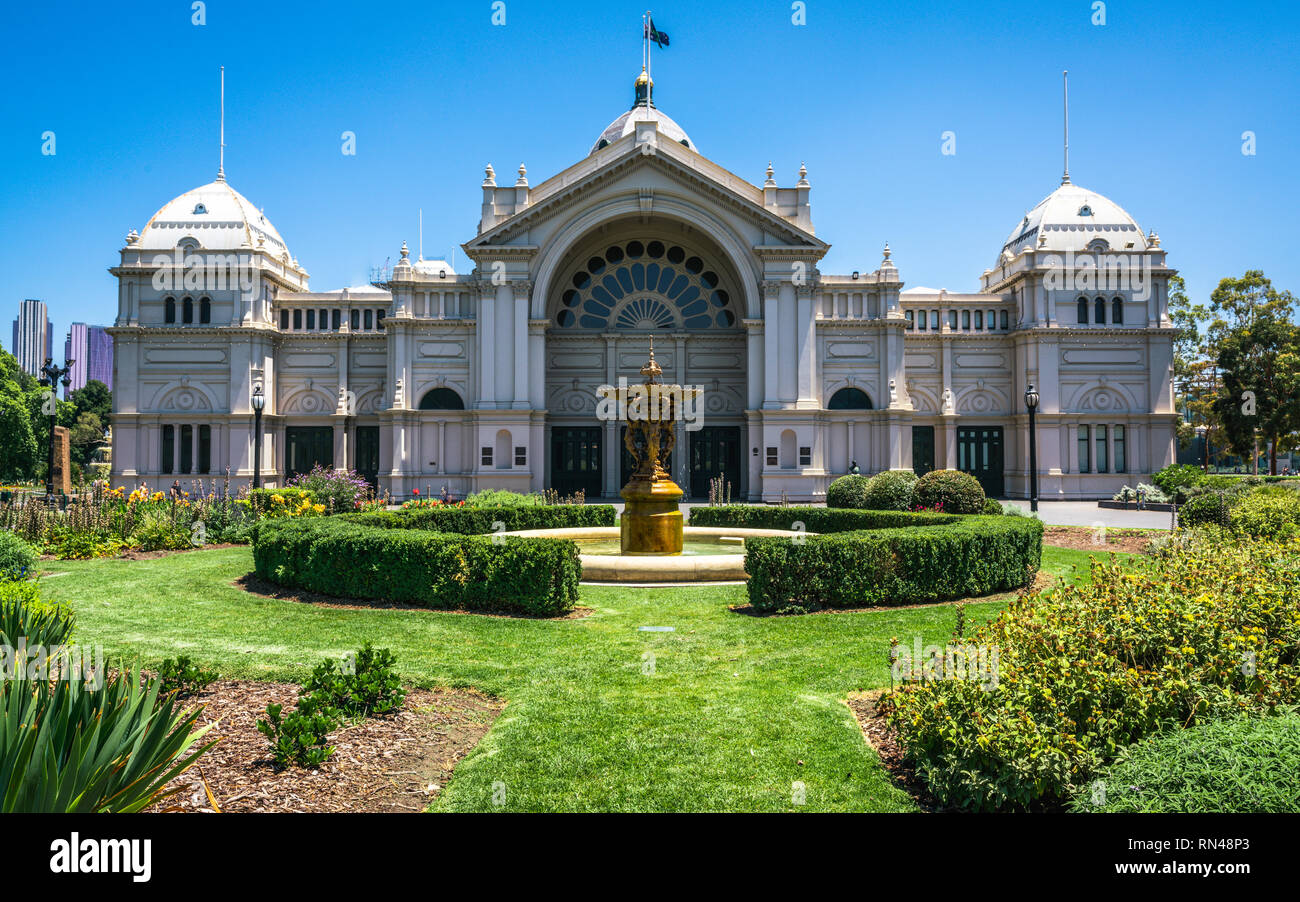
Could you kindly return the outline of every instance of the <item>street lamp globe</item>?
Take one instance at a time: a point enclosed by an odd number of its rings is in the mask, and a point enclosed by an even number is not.
[[[1025,403],[1028,410],[1034,410],[1039,406],[1040,396],[1034,385],[1032,383],[1027,386],[1024,396]]]

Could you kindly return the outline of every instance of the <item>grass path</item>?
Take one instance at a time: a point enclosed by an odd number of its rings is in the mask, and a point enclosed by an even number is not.
[[[78,642],[103,644],[107,655],[142,660],[148,665],[182,652],[232,678],[302,680],[319,658],[355,649],[368,640],[393,649],[404,677],[419,685],[474,686],[509,700],[495,727],[460,765],[434,807],[439,810],[490,811],[504,789],[504,810],[681,811],[793,811],[792,783],[806,785],[805,811],[908,811],[912,802],[891,784],[843,700],[850,691],[888,685],[888,640],[946,642],[956,619],[952,605],[874,612],[762,618],[730,613],[726,607],[746,601],[742,586],[658,589],[583,587],[581,601],[595,612],[580,620],[540,621],[420,611],[338,610],[250,595],[232,583],[251,569],[251,552],[233,547],[141,561],[51,562],[48,570],[69,575],[45,583],[45,593],[76,608]],[[1088,552],[1045,547],[1044,570],[1065,579],[1086,578]],[[968,623],[977,624],[1000,610],[1002,600],[968,605]],[[642,626],[672,626],[673,632],[638,631]]]

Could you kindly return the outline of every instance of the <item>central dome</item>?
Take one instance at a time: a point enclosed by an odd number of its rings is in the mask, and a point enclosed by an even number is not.
[[[168,203],[153,216],[140,234],[139,247],[147,249],[171,250],[184,238],[194,238],[202,248],[213,250],[231,250],[259,246],[278,257],[288,255],[287,248],[279,233],[260,210],[219,176],[217,180],[186,192]]]
[[[1000,254],[1014,256],[1025,250],[1034,249],[1058,252],[1096,250],[1111,251],[1146,250],[1147,243],[1138,224],[1124,209],[1106,197],[1066,181],[1027,213],[1011,232]]]
[[[684,131],[672,118],[656,109],[653,99],[653,81],[643,69],[635,83],[634,103],[631,108],[616,119],[603,130],[589,153],[594,153],[625,136],[634,133],[638,121],[655,121],[659,133],[698,153],[697,148]]]

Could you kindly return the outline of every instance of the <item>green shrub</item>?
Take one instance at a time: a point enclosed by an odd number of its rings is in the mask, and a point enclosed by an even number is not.
[[[987,516],[999,516],[1004,513],[1002,505],[994,499],[986,499],[983,507],[981,513]]]
[[[551,617],[571,610],[576,603],[581,567],[575,542],[556,539],[456,535],[419,528],[382,528],[383,524],[413,526],[410,520],[433,511],[363,514],[303,519],[268,520],[259,524],[252,545],[257,576],[280,584],[344,597],[394,600],[422,604],[432,608],[517,612]]]
[[[470,494],[465,500],[466,506],[479,507],[502,507],[541,506],[545,504],[543,495],[531,493],[527,494],[501,489],[485,489]]]
[[[400,708],[405,698],[405,691],[394,668],[395,658],[389,649],[375,649],[367,642],[356,656],[351,672],[339,667],[334,661],[328,659],[317,665],[308,681],[303,684],[303,691],[318,697],[327,705],[350,717],[362,717],[389,713]]]
[[[1229,513],[1231,527],[1236,531],[1256,538],[1283,539],[1300,532],[1300,493],[1283,488],[1269,488],[1253,492],[1237,501],[1232,507]]]
[[[106,677],[101,686],[81,679],[5,680],[0,688],[0,812],[139,812],[167,795],[166,784],[193,764],[215,741],[194,748],[209,728],[192,731],[200,709],[179,712],[172,697],[160,695],[160,683],[132,670],[121,670]]]
[[[731,505],[731,506],[697,507],[690,509],[690,526],[798,530],[814,533],[831,533],[869,529],[878,529],[936,525],[956,522],[958,518],[952,515],[932,512],[911,512],[833,509],[817,507],[784,507],[761,505]]]
[[[1180,527],[1191,528],[1208,525],[1226,527],[1231,525],[1230,507],[1227,498],[1223,493],[1215,491],[1201,494],[1191,498],[1178,509],[1178,523]]]
[[[289,508],[297,509],[304,501],[319,503],[310,489],[297,487],[284,487],[275,489],[260,488],[250,490],[248,499],[254,511],[263,516],[282,514]]]
[[[991,689],[966,679],[930,679],[907,682],[882,702],[908,761],[942,805],[983,810],[1060,805],[1126,746],[1164,730],[1250,711],[1273,712],[1300,702],[1300,622],[1295,601],[1300,595],[1300,543],[1204,541],[1191,532],[1157,555],[1130,563],[1093,559],[1091,580],[1059,585],[1050,594],[1030,593],[1014,600],[1003,613],[962,641],[997,652],[997,684]]]
[[[745,569],[750,576],[747,586],[749,601],[759,611],[801,612],[820,609],[904,604],[983,595],[1019,588],[1031,583],[1040,565],[1042,523],[1029,518],[971,517],[940,525],[895,529],[875,529],[799,538],[767,537],[746,539]]]
[[[157,676],[162,685],[161,693],[176,692],[181,698],[203,691],[213,682],[220,678],[220,673],[204,670],[187,656],[179,656],[175,659],[167,658],[159,666]]]
[[[1294,813],[1300,809],[1300,717],[1290,716],[1233,718],[1200,724],[1184,730],[1171,730],[1141,741],[1125,749],[1114,763],[1096,772],[1093,782],[1081,786],[1070,806],[1076,811],[1167,813]]]
[[[915,473],[909,470],[901,471],[883,471],[872,477],[868,486],[866,507],[877,510],[908,511],[911,506],[911,497],[918,479]]]
[[[916,483],[911,501],[912,508],[930,509],[955,514],[980,514],[986,501],[985,494],[977,479],[970,474],[955,470],[933,470],[921,477]]]
[[[852,474],[838,477],[828,486],[826,496],[826,504],[828,508],[843,509],[862,509],[867,507],[868,488],[871,481],[870,477],[857,474]]]
[[[1183,500],[1178,494],[1180,489],[1198,484],[1204,474],[1200,467],[1187,464],[1174,464],[1166,467],[1153,475],[1153,482],[1169,497],[1179,497],[1179,504]]]
[[[299,697],[296,707],[287,715],[282,715],[283,705],[271,704],[267,706],[265,719],[258,719],[257,728],[270,741],[275,770],[283,770],[291,765],[306,767],[319,767],[333,754],[334,748],[328,744],[328,734],[339,724],[338,712],[329,706],[324,699],[309,695]]]
[[[35,574],[39,558],[37,550],[13,532],[3,531],[0,535],[0,581],[11,579],[22,579]]]
[[[482,535],[497,532],[496,523],[502,523],[504,531],[588,527],[611,527],[615,525],[616,509],[611,505],[522,505],[510,507],[476,507],[453,505],[441,505],[393,511],[382,511],[343,515],[340,519],[362,525],[391,529],[435,530],[439,532],[466,535]]]

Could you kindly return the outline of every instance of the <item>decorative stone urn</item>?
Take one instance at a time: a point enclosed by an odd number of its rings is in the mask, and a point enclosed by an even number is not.
[[[678,506],[684,491],[673,482],[663,465],[675,443],[675,425],[684,395],[698,393],[699,389],[659,383],[662,368],[655,362],[652,336],[649,359],[639,372],[646,378],[643,384],[629,387],[626,392],[627,427],[624,443],[634,462],[633,471],[627,484],[620,493],[626,503],[620,522],[620,551],[626,555],[680,555],[683,548],[683,516]]]

